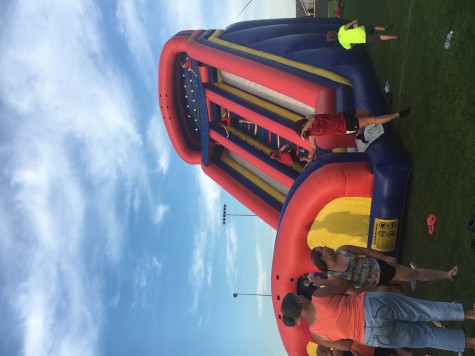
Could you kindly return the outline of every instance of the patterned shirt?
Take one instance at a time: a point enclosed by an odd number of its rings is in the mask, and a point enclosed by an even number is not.
[[[375,258],[367,257],[359,257],[356,255],[347,251],[336,249],[335,254],[346,256],[349,262],[349,265],[346,271],[342,272],[328,270],[328,276],[330,277],[335,276],[346,280],[352,283],[353,286],[357,288],[366,287],[374,287],[379,283],[380,271],[380,266]]]

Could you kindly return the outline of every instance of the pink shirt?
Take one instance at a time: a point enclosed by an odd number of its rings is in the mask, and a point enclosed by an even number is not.
[[[317,308],[317,317],[314,323],[308,327],[311,332],[322,336],[331,341],[335,341],[343,339],[351,339],[362,344],[364,343],[364,297],[365,293],[347,296],[345,295],[338,295],[322,298],[312,297],[312,304]]]

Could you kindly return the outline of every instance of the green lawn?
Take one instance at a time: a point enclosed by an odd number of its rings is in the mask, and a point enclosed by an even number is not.
[[[460,276],[453,284],[445,281],[428,283],[420,282],[414,296],[436,300],[458,300],[470,307],[475,297],[475,251],[470,249],[471,236],[467,229],[470,214],[475,212],[475,117],[474,102],[475,26],[471,19],[475,11],[475,0],[346,0],[344,17],[349,20],[359,18],[360,24],[387,25],[393,22],[394,26],[388,33],[401,35],[401,40],[367,45],[366,47],[382,89],[386,80],[390,82],[393,95],[393,112],[412,104],[412,114],[394,123],[413,169],[408,190],[402,244],[399,257],[403,265],[413,261],[424,267],[448,269],[458,262],[460,269]],[[436,233],[432,236],[427,234],[426,219],[430,212],[437,215]],[[443,47],[447,32],[454,30],[453,46],[448,50]],[[464,322],[469,335],[475,336],[475,322]],[[432,355],[453,355],[453,353],[432,351]],[[461,326],[459,322],[450,326]],[[423,355],[423,350],[415,353]]]

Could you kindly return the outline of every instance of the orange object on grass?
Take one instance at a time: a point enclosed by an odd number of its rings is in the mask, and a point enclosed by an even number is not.
[[[435,230],[436,217],[434,214],[430,214],[427,219],[427,221],[428,231],[429,235],[433,235]]]

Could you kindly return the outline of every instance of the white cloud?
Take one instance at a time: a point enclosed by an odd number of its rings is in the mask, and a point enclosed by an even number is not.
[[[261,294],[270,294],[271,290],[270,272],[271,270],[273,249],[274,249],[276,231],[261,220],[255,219],[255,231],[259,232],[258,236],[256,236],[256,264],[257,268],[256,279],[256,293]],[[257,298],[258,317],[262,320],[264,316],[264,303],[267,302],[266,298]]]
[[[133,307],[138,307],[145,309],[149,312],[156,312],[155,303],[160,294],[160,284],[159,282],[161,278],[163,270],[163,262],[156,257],[148,254],[147,252],[143,252],[143,256],[138,260],[135,269],[134,281],[133,285],[134,299],[131,305]]]
[[[193,250],[189,276],[189,281],[192,286],[191,290],[193,298],[192,301],[191,311],[195,312],[204,295],[211,286],[213,281],[213,264],[215,263],[214,256],[216,241],[217,237],[221,211],[221,207],[219,203],[220,197],[220,187],[202,172],[201,167],[195,167],[194,172],[199,188],[199,200],[198,205],[204,208],[200,211],[197,229],[194,235]]]
[[[194,312],[196,311],[200,301],[201,294],[203,293],[203,289],[205,280],[206,266],[205,267],[206,262],[207,246],[208,246],[206,237],[204,232],[197,232],[194,236],[194,242],[191,263],[189,277],[189,281],[191,285],[192,300],[191,311]]]
[[[148,146],[152,148],[153,152],[156,157],[157,163],[157,169],[159,173],[166,174],[168,171],[170,164],[170,141],[164,127],[163,120],[157,110],[155,112],[149,123],[147,130],[147,140]]]
[[[265,287],[269,284],[269,276],[265,267],[264,268],[262,253],[260,246],[256,246],[256,253],[257,275],[256,273],[257,278],[256,293],[261,294],[267,294],[269,290]],[[258,316],[262,321],[263,315],[263,298],[257,298]]]
[[[160,10],[164,12],[164,18],[167,22],[168,31],[161,34],[165,37],[174,35],[175,32],[182,30],[210,29],[214,28],[219,29],[223,29],[235,22],[258,19],[274,18],[295,17],[295,2],[284,0],[274,0],[254,1],[238,16],[241,11],[248,2],[248,0],[229,1],[211,0],[204,1],[202,0],[193,1],[181,0],[164,3]]]
[[[176,1],[162,3],[163,17],[167,21],[169,26],[174,29],[173,32],[188,29],[199,29],[205,22],[205,17],[201,15],[203,14],[202,9],[204,9],[205,3],[201,0],[188,1],[184,0],[174,0]]]
[[[201,167],[197,167],[195,171],[197,178],[200,191],[200,206],[204,206],[204,211],[202,215],[205,217],[206,228],[214,232],[219,225],[219,218],[222,213],[222,208],[219,203],[221,195],[221,187],[215,182],[206,175],[205,175],[201,169]]]
[[[129,50],[136,60],[139,68],[142,72],[143,77],[151,88],[155,82],[156,74],[157,72],[154,57],[150,46],[150,42],[145,29],[145,23],[146,7],[144,1],[119,0],[118,3],[116,14],[119,24],[119,31],[124,37],[128,46]]]
[[[115,295],[109,300],[109,307],[114,308],[116,308],[120,300],[120,295],[119,293]]]
[[[99,354],[99,340],[107,302],[103,295],[101,273],[91,273],[93,268],[105,264],[113,267],[121,259],[128,214],[138,184],[143,184],[144,164],[142,156],[142,141],[136,129],[135,113],[127,80],[106,58],[103,35],[99,30],[100,13],[93,2],[52,1],[45,3],[20,1],[8,7],[8,15],[1,13],[2,32],[0,39],[0,133],[1,137],[0,160],[2,166],[0,200],[0,231],[6,233],[2,238],[0,272],[6,283],[2,286],[7,304],[1,307],[8,310],[9,319],[2,318],[21,345],[24,355],[80,354]]]
[[[155,213],[153,217],[153,220],[155,224],[159,225],[162,221],[169,209],[169,207],[168,205],[160,204],[155,208]]]
[[[238,242],[236,229],[232,225],[226,229],[226,254],[225,269],[228,285],[231,291],[233,291],[237,277],[237,273],[238,273],[236,265],[236,260],[238,249]]]

